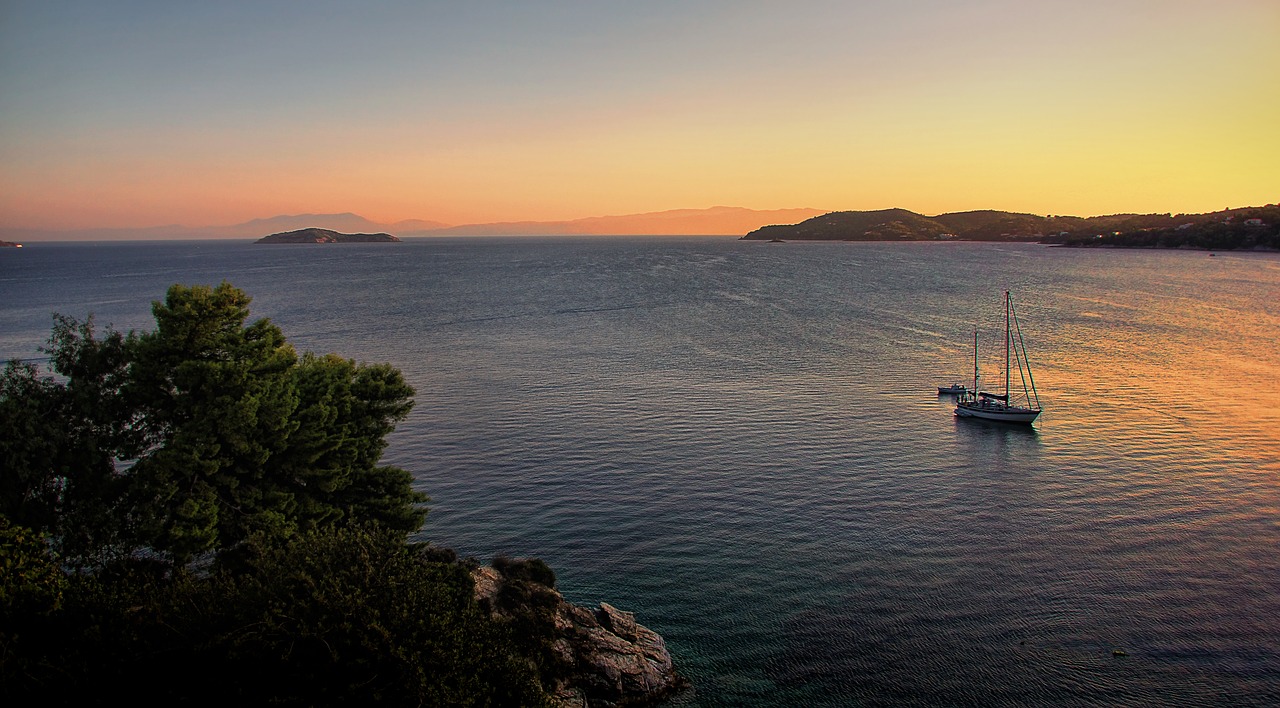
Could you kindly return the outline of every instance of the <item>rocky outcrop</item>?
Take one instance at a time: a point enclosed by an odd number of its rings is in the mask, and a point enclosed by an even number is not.
[[[686,686],[687,682],[676,672],[663,638],[655,632],[636,622],[634,615],[603,602],[595,611],[569,603],[555,590],[540,584],[536,592],[552,600],[544,604],[554,625],[551,649],[559,668],[552,685],[545,688],[564,708],[606,708],[650,705]],[[508,579],[492,567],[479,567],[472,572],[477,598],[482,606],[499,616],[510,613],[501,597]]]

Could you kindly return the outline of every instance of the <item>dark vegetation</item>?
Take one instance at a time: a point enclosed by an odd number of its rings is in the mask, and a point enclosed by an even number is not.
[[[554,591],[556,580],[553,571],[540,559],[513,559],[499,555],[492,562],[492,567],[502,575],[503,581],[494,607],[483,607],[491,615],[503,618],[504,626],[510,631],[518,653],[532,661],[542,686],[552,686],[557,679],[565,675],[569,668],[553,645],[559,634],[556,628],[555,615],[562,598]]]
[[[1145,247],[1235,249],[1280,249],[1280,206],[1271,205],[1196,215],[1150,214],[1123,214],[1097,217],[1043,216],[989,210],[952,213],[928,217],[903,209],[867,211],[833,212],[792,225],[767,226],[743,236],[744,240],[935,241],[957,240],[976,241],[1031,242],[1079,246]]]
[[[215,288],[174,286],[153,308],[157,329],[142,333],[96,332],[92,322],[57,316],[48,348],[51,373],[14,360],[5,367],[0,386],[0,699],[9,705],[188,704],[535,706],[547,702],[539,676],[551,671],[544,612],[535,611],[555,575],[540,561],[496,561],[512,579],[501,602],[526,615],[525,624],[495,618],[477,603],[469,567],[450,550],[406,541],[424,521],[426,497],[414,490],[407,471],[378,464],[388,433],[410,410],[412,390],[393,367],[293,352],[278,328],[264,319],[247,324],[249,297],[225,283]]]
[[[1267,206],[1227,210],[1210,214],[1173,216],[1164,224],[1131,225],[1111,232],[1091,234],[1079,233],[1056,239],[1052,242],[1074,247],[1159,248],[1186,248],[1208,250],[1280,250],[1280,204]]]

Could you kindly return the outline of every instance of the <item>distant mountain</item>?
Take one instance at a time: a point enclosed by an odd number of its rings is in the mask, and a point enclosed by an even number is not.
[[[402,233],[406,231],[441,228],[449,226],[441,222],[414,220],[401,221],[394,224],[381,224],[352,213],[337,213],[335,214],[314,214],[282,215],[250,221],[216,229],[224,236],[248,237],[259,238],[266,234],[299,230],[309,228],[316,228],[349,233],[368,233],[379,232]]]
[[[417,219],[408,219],[385,225],[385,229],[393,233],[402,234],[406,234],[418,231],[427,231],[436,229],[449,228],[449,224],[442,222]]]
[[[259,239],[255,243],[265,244],[342,243],[367,243],[400,242],[399,238],[387,233],[342,233],[332,230],[316,228],[305,228],[297,230],[272,234]]]
[[[743,240],[927,241],[956,240],[989,241],[1056,242],[1075,236],[1105,234],[1169,226],[1186,217],[1167,214],[1134,215],[1130,214],[1091,217],[1047,216],[990,210],[950,213],[929,217],[903,209],[833,212],[787,226],[768,226],[748,233]]]
[[[822,214],[821,210],[804,208],[792,209],[764,210],[719,206],[706,209],[685,209],[616,216],[589,217],[574,220],[537,222],[533,221],[472,224],[412,233],[404,235],[728,235],[742,233],[766,224],[799,220]]]
[[[362,233],[383,232],[402,237],[460,235],[726,235],[745,233],[766,224],[795,222],[824,213],[816,209],[757,210],[724,206],[705,209],[686,209],[617,216],[590,217],[576,220],[504,222],[451,226],[443,222],[415,219],[382,224],[352,213],[281,215],[226,226],[192,227],[177,225],[137,228],[84,229],[74,230],[0,229],[0,238],[33,241],[84,240],[134,240],[244,238],[260,239],[266,235],[309,228],[326,229],[343,233]]]

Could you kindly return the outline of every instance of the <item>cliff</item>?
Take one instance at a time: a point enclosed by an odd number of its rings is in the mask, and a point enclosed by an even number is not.
[[[566,708],[607,708],[650,705],[687,686],[687,681],[677,674],[662,636],[635,621],[634,615],[602,602],[595,611],[569,603],[552,587],[555,578],[541,561],[515,561],[495,559],[494,567],[479,567],[472,570],[477,600],[494,618],[507,623],[532,645],[531,655],[539,656],[544,688],[557,704]]]
[[[305,228],[298,230],[271,234],[256,241],[255,243],[282,244],[313,243],[359,243],[400,242],[399,238],[387,233],[342,233],[326,229],[314,228]]]

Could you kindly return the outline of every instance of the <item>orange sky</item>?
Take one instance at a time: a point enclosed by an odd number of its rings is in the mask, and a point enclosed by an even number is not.
[[[1270,0],[919,1],[659,2],[629,6],[563,0],[549,3],[315,3],[306,14],[277,3],[66,3],[9,2],[0,14],[0,227],[67,228],[229,224],[282,213],[355,212],[381,223],[414,217],[451,223],[564,219],[721,205],[763,209],[806,207],[834,210],[903,207],[927,214],[985,208],[1048,214],[1199,211],[1280,202],[1280,3]]]

